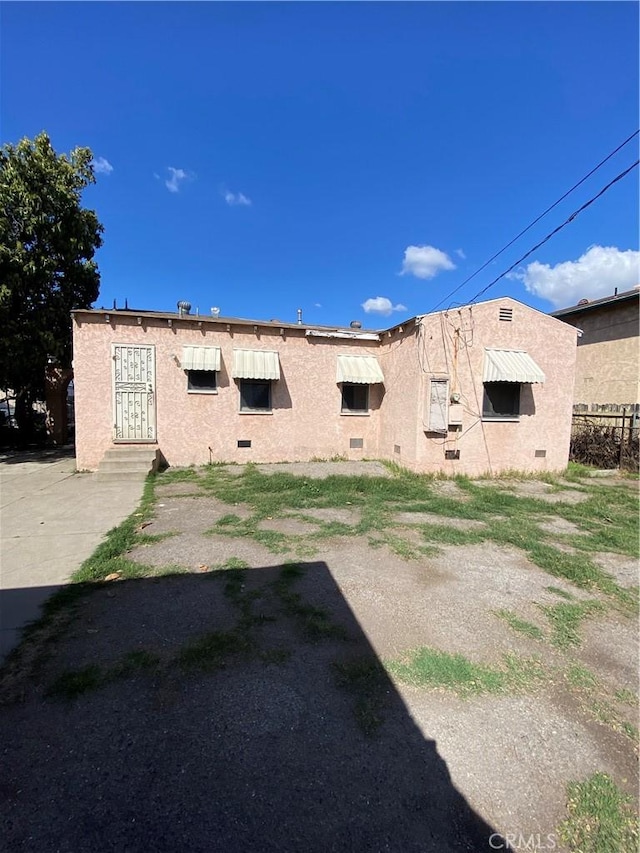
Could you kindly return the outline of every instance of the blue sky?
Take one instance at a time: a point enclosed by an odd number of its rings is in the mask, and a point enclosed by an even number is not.
[[[128,303],[135,308],[174,310],[180,298],[206,314],[215,305],[226,315],[295,322],[298,307],[307,322],[382,326],[472,297],[638,157],[637,138],[453,298],[449,293],[638,127],[638,5],[630,2],[368,3],[51,3],[4,3],[2,9],[2,143],[47,131],[59,153],[83,144],[94,151],[98,182],[83,197],[105,226],[104,243],[97,256],[103,282],[96,306]],[[638,169],[634,170],[483,298],[509,295],[546,311],[638,284]]]

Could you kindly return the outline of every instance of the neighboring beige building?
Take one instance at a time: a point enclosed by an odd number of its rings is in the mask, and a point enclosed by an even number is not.
[[[419,317],[382,331],[126,310],[80,310],[73,312],[74,367],[77,468],[96,469],[105,453],[116,445],[145,444],[158,449],[169,465],[181,466],[211,462],[268,462],[335,457],[388,459],[415,471],[477,475],[513,469],[525,471],[563,470],[568,461],[577,331],[572,327],[507,297]]]
[[[636,289],[593,301],[583,300],[576,305],[555,312],[551,315],[581,330],[578,341],[574,401],[578,410],[597,411],[604,408],[619,409],[637,407],[640,401],[640,290]]]

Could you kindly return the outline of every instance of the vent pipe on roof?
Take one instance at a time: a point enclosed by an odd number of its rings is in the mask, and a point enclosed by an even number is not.
[[[302,317],[302,309],[300,308],[298,309],[297,310],[297,323],[301,326],[303,322]]]
[[[180,316],[187,315],[189,314],[191,307],[191,303],[187,301],[182,301],[182,300],[177,303],[178,312]]]
[[[363,327],[362,326],[361,322],[357,320],[354,320],[350,322],[350,327],[354,329],[360,329]]]
[[[220,313],[220,308],[218,307],[211,307],[211,309],[210,309],[212,317],[217,318],[219,317]]]

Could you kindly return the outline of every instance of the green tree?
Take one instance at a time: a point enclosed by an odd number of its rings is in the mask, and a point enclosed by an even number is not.
[[[12,389],[16,395],[16,418],[24,439],[30,437],[33,424],[33,401],[43,396],[46,361],[51,355],[63,366],[71,366],[71,309],[90,307],[99,292],[99,272],[93,259],[95,251],[102,243],[102,227],[94,211],[81,208],[81,196],[83,189],[96,182],[89,148],[76,148],[68,155],[55,153],[47,134],[43,132],[33,139],[24,138],[17,145],[5,144],[0,150],[0,388]]]

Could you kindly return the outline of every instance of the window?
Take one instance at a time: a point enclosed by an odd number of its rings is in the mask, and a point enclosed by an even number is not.
[[[369,407],[369,384],[360,384],[342,383],[342,413],[352,414],[357,413],[359,414],[368,413]]]
[[[482,415],[483,419],[502,419],[518,420],[520,412],[520,383],[498,382],[484,382],[483,408]]]
[[[217,374],[215,370],[187,370],[187,384],[188,392],[193,393],[217,393]]]
[[[271,381],[259,379],[240,379],[240,411],[271,411]]]

